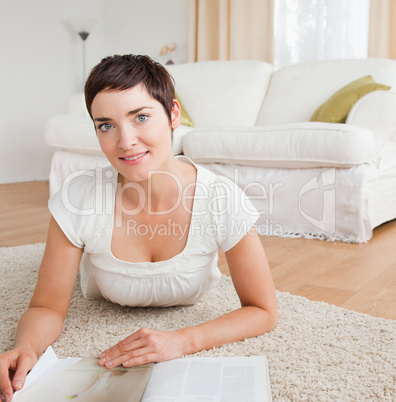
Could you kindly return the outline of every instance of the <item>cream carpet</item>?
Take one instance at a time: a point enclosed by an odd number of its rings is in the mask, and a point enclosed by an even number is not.
[[[331,400],[342,401],[356,401],[369,400],[396,401],[396,321],[376,318],[278,291],[279,323],[275,330],[262,336],[208,351],[200,352],[200,356],[237,356],[266,355],[269,360],[273,399],[280,401],[290,400],[319,401]],[[59,357],[74,356],[97,356],[99,352],[122,339],[140,327],[152,327],[169,330],[200,323],[214,318],[239,306],[231,281],[224,276],[219,286],[195,306],[166,308],[124,308],[105,301],[95,301],[83,299],[77,283],[63,333],[53,347]],[[44,248],[43,244],[0,248],[0,350],[4,351],[12,346],[18,318],[26,308],[33,291],[38,269]]]

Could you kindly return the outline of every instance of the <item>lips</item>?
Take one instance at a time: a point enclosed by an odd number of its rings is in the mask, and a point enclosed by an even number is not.
[[[126,161],[134,161],[139,159],[140,158],[144,157],[148,152],[149,151],[145,151],[145,152],[140,153],[128,156],[122,157],[119,158]]]

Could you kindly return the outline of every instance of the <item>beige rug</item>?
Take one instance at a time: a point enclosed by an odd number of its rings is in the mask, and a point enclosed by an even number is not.
[[[200,352],[200,356],[235,356],[266,355],[269,359],[273,398],[280,401],[290,400],[319,401],[331,400],[340,401],[353,401],[372,400],[389,401],[396,400],[396,321],[376,318],[278,291],[279,323],[275,330],[262,336],[208,351]],[[219,286],[195,306],[166,308],[124,308],[105,301],[92,301],[83,298],[77,283],[62,337],[52,346],[59,357],[74,356],[94,356],[141,327],[151,327],[170,330],[203,322],[214,318],[238,307],[238,300],[230,280],[224,276]],[[4,351],[12,346],[18,318],[27,306],[33,290],[44,246],[44,244],[0,248],[0,350]]]

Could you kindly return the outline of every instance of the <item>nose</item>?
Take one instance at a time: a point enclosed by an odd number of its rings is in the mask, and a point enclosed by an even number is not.
[[[138,136],[136,130],[135,130],[131,127],[125,126],[127,127],[122,127],[119,131],[119,135],[118,144],[119,148],[125,150],[129,150],[139,142]]]

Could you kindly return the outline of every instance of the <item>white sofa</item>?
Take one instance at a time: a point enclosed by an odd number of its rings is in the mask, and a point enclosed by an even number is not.
[[[195,127],[180,126],[174,133],[174,154],[183,153],[213,171],[233,179],[249,195],[261,214],[258,224],[260,234],[325,239],[360,243],[371,239],[373,228],[396,217],[396,61],[385,59],[348,60],[302,63],[275,71],[272,65],[258,61],[214,61],[174,65],[167,67],[175,80],[177,92],[193,122]],[[51,166],[50,181],[51,194],[59,189],[65,177],[73,171],[104,166],[107,162],[98,145],[94,129],[86,110],[82,94],[72,96],[67,115],[55,116],[48,121],[45,134],[48,145],[56,148]],[[369,74],[378,82],[390,86],[391,90],[371,92],[359,99],[351,109],[345,124],[309,122],[312,112],[335,92],[348,83]]]

